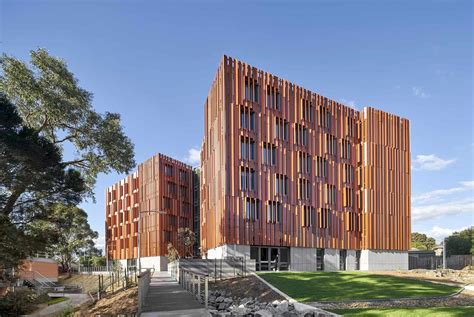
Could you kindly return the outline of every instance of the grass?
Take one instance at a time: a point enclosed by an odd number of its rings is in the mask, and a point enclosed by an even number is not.
[[[46,302],[49,306],[50,305],[56,304],[67,300],[69,299],[65,297],[55,297],[57,298],[52,298]]]
[[[416,316],[429,317],[455,317],[474,316],[474,307],[470,306],[471,307],[441,307],[419,308],[388,308],[374,309],[372,308],[356,309],[332,310],[332,312],[345,316],[377,316],[400,317],[412,317]]]
[[[297,300],[302,302],[325,301],[360,300],[377,299],[387,299],[440,296],[444,296],[452,294],[459,290],[460,287],[451,286],[416,280],[397,277],[358,272],[304,272],[300,273],[284,272],[277,273],[259,273],[260,276],[280,290]]]

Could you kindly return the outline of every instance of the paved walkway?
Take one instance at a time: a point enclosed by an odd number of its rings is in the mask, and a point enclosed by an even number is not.
[[[202,304],[199,303],[191,294],[186,291],[174,280],[170,276],[168,272],[155,272],[151,280],[150,287],[145,301],[145,305],[141,316],[210,316]]]
[[[68,298],[68,300],[55,304],[45,307],[36,312],[31,315],[26,316],[58,316],[62,312],[68,309],[78,307],[91,300],[90,296],[86,294],[65,294],[63,296]]]

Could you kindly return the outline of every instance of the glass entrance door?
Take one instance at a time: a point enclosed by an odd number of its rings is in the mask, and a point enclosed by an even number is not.
[[[260,247],[256,246],[252,246],[250,251],[251,255],[251,259],[256,260],[256,271],[275,271],[288,270],[289,264],[289,248],[283,247],[266,247],[264,246]]]

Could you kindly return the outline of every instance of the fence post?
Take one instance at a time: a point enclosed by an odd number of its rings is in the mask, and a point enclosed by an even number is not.
[[[197,293],[199,300],[201,296],[201,279],[200,275],[196,276],[198,277],[198,288]]]
[[[205,279],[205,308],[207,311],[208,307],[208,277],[204,277]]]

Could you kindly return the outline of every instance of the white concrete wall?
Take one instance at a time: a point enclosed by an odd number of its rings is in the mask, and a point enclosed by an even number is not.
[[[352,271],[356,270],[356,250],[347,250],[346,265],[346,270],[348,271]]]
[[[141,265],[142,269],[153,268],[157,271],[167,271],[168,259],[164,256],[156,256],[154,257],[141,257]],[[120,265],[123,269],[127,267],[127,260],[122,259],[120,260],[119,261]],[[137,263],[137,268],[138,266],[138,261]]]
[[[324,260],[324,271],[338,271],[339,269],[339,249],[325,249]]]
[[[408,270],[408,252],[404,251],[377,250],[376,250],[362,250],[361,253],[360,265],[360,269],[364,271],[372,271],[395,270]]]
[[[316,248],[304,248],[290,247],[290,271],[316,271]]]
[[[250,260],[250,246],[248,245],[243,245],[227,244],[211,249],[210,248],[207,252],[207,258],[210,259],[219,259],[230,256],[244,257],[248,260]]]

